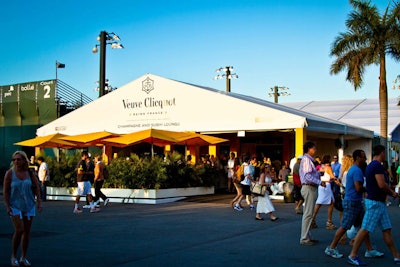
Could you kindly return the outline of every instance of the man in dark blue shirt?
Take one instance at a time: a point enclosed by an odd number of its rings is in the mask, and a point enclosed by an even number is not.
[[[325,250],[325,254],[334,258],[340,258],[344,255],[338,252],[337,245],[341,237],[345,234],[348,229],[350,229],[353,225],[358,228],[360,227],[364,216],[363,194],[365,190],[364,185],[364,174],[363,167],[366,161],[366,153],[362,150],[358,149],[353,152],[352,158],[353,156],[354,163],[347,172],[346,181],[346,193],[343,202],[343,214],[340,228],[336,232],[334,238],[329,246]],[[384,254],[378,251],[373,248],[368,234],[365,239],[367,250],[365,253],[365,257],[382,257]]]
[[[386,204],[386,196],[389,195],[395,199],[399,195],[390,188],[388,177],[385,177],[385,170],[382,164],[386,156],[386,150],[384,146],[380,145],[376,145],[373,149],[373,159],[366,168],[366,187],[367,195],[365,202],[366,212],[363,219],[362,225],[355,239],[352,250],[346,261],[355,266],[366,265],[366,263],[359,259],[357,255],[359,248],[369,233],[374,231],[376,227],[379,227],[382,231],[384,241],[392,253],[394,258],[394,263],[400,264],[400,255],[395,246],[391,233],[392,227]]]

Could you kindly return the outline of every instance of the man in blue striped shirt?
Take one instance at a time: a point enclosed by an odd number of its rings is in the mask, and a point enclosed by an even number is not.
[[[300,163],[300,168],[299,170],[301,183],[302,183],[301,193],[304,199],[305,206],[303,211],[301,232],[300,245],[313,245],[319,241],[312,239],[310,231],[313,215],[315,205],[318,194],[318,186],[320,185],[325,187],[325,182],[321,182],[320,173],[316,169],[314,163],[314,158],[316,154],[317,149],[315,144],[311,141],[307,141],[303,146],[304,155]]]

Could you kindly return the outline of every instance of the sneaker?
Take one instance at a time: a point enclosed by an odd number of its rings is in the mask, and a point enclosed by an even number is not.
[[[234,209],[238,211],[242,211],[244,209],[240,207],[241,206],[235,205]]]
[[[98,206],[100,202],[100,199],[94,202],[94,206]]]
[[[250,205],[250,210],[253,210],[251,211],[255,210],[255,209],[254,205]]]
[[[83,211],[78,207],[79,208],[74,208],[73,213],[82,213]]]
[[[96,213],[100,211],[100,209],[96,207],[90,209],[90,213]]]
[[[20,267],[19,262],[17,258],[11,258],[11,266],[15,267],[19,267],[19,265]]]
[[[383,257],[384,255],[385,254],[374,249],[373,249],[369,251],[367,250],[366,249],[365,256],[367,258],[374,258]]]
[[[333,223],[328,221],[326,224],[326,229],[331,230],[336,230],[337,228]]]
[[[364,263],[362,260],[361,261],[357,255],[353,260],[349,255],[347,258],[347,262],[352,265],[361,266],[365,266],[367,265],[365,261]]]
[[[90,205],[84,205],[83,208],[85,209],[89,209],[90,207]]]
[[[391,202],[387,202],[386,206],[387,204],[387,206],[391,206],[392,203]]]
[[[337,248],[332,249],[328,246],[325,250],[325,254],[333,258],[342,258],[343,256],[343,254],[340,254],[338,250],[337,249]]]
[[[400,264],[400,258],[394,258],[394,263],[396,264]]]
[[[19,261],[19,264],[23,266],[27,267],[31,266],[31,264],[26,258],[24,259],[21,257]]]
[[[104,206],[107,206],[108,202],[109,202],[109,198],[106,198],[104,202]]]

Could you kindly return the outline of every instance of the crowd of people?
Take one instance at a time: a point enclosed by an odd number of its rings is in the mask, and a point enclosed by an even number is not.
[[[284,163],[277,168],[268,157],[260,161],[255,157],[245,156],[242,164],[233,151],[225,163],[228,181],[228,192],[237,191],[230,204],[234,210],[241,211],[245,208],[242,203],[245,202],[250,210],[255,211],[255,221],[263,221],[267,218],[274,223],[279,219],[270,196],[292,177],[293,185],[292,193],[295,204],[294,213],[302,215],[301,224],[300,245],[310,246],[320,242],[311,235],[311,230],[317,227],[316,218],[321,207],[327,206],[328,212],[325,228],[336,231],[330,244],[325,248],[324,253],[332,258],[342,258],[343,254],[339,252],[337,245],[347,243],[346,235],[353,248],[347,258],[349,264],[359,266],[367,264],[357,255],[361,246],[365,242],[366,249],[364,258],[381,257],[385,254],[373,247],[369,234],[377,228],[381,229],[384,241],[391,252],[395,264],[400,264],[400,253],[397,249],[391,234],[392,226],[387,207],[399,197],[397,190],[400,168],[389,167],[386,160],[386,148],[377,144],[373,149],[372,158],[368,165],[366,154],[363,150],[357,149],[350,155],[344,155],[340,164],[336,154],[332,159],[327,154],[319,161],[316,145],[308,140],[303,147],[304,154],[291,159],[290,164]],[[50,179],[49,168],[43,157],[29,159],[24,151],[16,151],[12,157],[12,166],[5,174],[3,188],[4,202],[14,228],[11,255],[11,266],[32,266],[26,257],[30,239],[30,232],[33,220],[37,212],[42,212],[42,201],[46,201],[46,185]],[[98,212],[101,198],[105,207],[110,200],[101,192],[105,177],[105,168],[100,156],[95,156],[93,162],[90,154],[84,150],[77,165],[77,194],[74,205],[73,213],[82,213],[79,203],[82,196],[86,197],[87,205],[91,212]],[[335,207],[340,213],[340,224],[338,228],[331,219]],[[213,157],[205,157],[201,159],[207,164],[218,166],[219,162]],[[255,195],[252,191],[254,185],[269,188],[265,192]],[[17,253],[21,246],[21,255],[18,260]],[[91,189],[94,183],[94,197]]]
[[[400,175],[400,165],[396,170],[393,165],[389,167],[386,160],[386,151],[384,146],[378,144],[373,148],[372,159],[368,165],[365,152],[358,148],[350,155],[343,155],[340,164],[338,156],[323,155],[322,160],[317,156],[317,148],[313,142],[307,141],[303,147],[304,154],[291,159],[289,166],[285,162],[277,175],[275,168],[267,158],[260,162],[256,157],[245,157],[242,165],[234,153],[231,153],[226,165],[229,192],[236,191],[235,197],[231,200],[230,204],[233,209],[241,212],[244,208],[242,202],[246,203],[249,209],[256,211],[255,220],[264,220],[263,214],[268,214],[271,221],[276,221],[275,208],[269,197],[283,183],[288,182],[289,175],[291,175],[293,184],[292,194],[295,205],[295,213],[302,215],[300,239],[300,244],[307,246],[317,244],[318,240],[313,238],[311,230],[318,227],[316,220],[319,211],[322,206],[327,206],[328,210],[325,228],[329,230],[336,230],[331,243],[325,249],[325,254],[334,258],[342,258],[343,254],[338,251],[337,244],[349,244],[353,246],[351,252],[346,259],[349,264],[359,266],[367,264],[357,256],[361,243],[365,243],[366,249],[363,257],[370,258],[384,257],[384,253],[377,250],[373,245],[368,235],[377,228],[381,229],[383,238],[393,256],[394,264],[400,264],[400,254],[397,250],[391,235],[392,226],[387,209],[399,196],[398,176]],[[269,188],[264,195],[256,195],[250,190],[255,183]],[[336,207],[339,213],[340,222],[338,227],[332,222],[332,214]]]
[[[316,152],[316,145],[312,142],[306,142],[303,148],[304,154],[301,160],[299,169],[301,184],[301,193],[305,204],[302,222],[300,241],[300,245],[313,245],[319,242],[311,236],[311,229],[315,227],[315,218],[321,204],[329,205],[327,229],[336,229],[331,224],[331,216],[330,211],[332,202],[341,202],[340,226],[335,233],[332,241],[325,249],[325,254],[334,258],[342,258],[343,254],[337,249],[337,245],[350,230],[355,229],[356,235],[350,242],[352,249],[346,260],[350,265],[362,266],[367,264],[357,255],[362,243],[367,246],[363,257],[370,258],[383,257],[385,253],[375,250],[368,235],[378,227],[382,232],[383,239],[393,256],[394,264],[400,264],[400,255],[394,243],[391,233],[392,226],[386,204],[388,196],[395,200],[400,195],[394,191],[393,185],[397,184],[397,180],[389,175],[387,163],[385,166],[386,150],[383,145],[376,145],[373,149],[372,160],[367,165],[367,158],[365,152],[360,149],[355,150],[352,155],[344,155],[341,167],[333,165],[338,161],[334,158],[334,163],[330,164],[329,160],[322,160],[322,166],[315,164]],[[340,183],[344,189],[343,199],[338,199],[333,196],[335,190],[328,191],[329,186],[334,187]],[[332,201],[328,203],[322,200],[326,197]],[[322,175],[321,168],[325,168]]]
[[[273,204],[269,196],[283,193],[283,184],[288,181],[288,178],[291,172],[287,163],[274,165],[269,158],[264,157],[262,161],[258,160],[256,156],[245,156],[242,163],[233,151],[231,152],[227,161],[226,159],[227,186],[227,191],[231,193],[236,191],[236,194],[230,203],[231,207],[238,211],[242,211],[244,208],[242,203],[244,200],[250,210],[256,211],[255,219],[260,221],[264,220],[262,214],[268,214],[270,221],[275,221],[279,218],[274,215],[275,209]],[[266,194],[255,196],[251,190],[251,189],[254,184],[267,187]],[[280,169],[277,174],[276,169]]]
[[[245,156],[242,164],[237,156],[231,151],[229,158],[226,162],[227,184],[227,192],[236,192],[235,196],[230,203],[233,209],[239,211],[243,210],[242,202],[244,199],[250,210],[259,210],[258,206],[265,206],[264,200],[269,198],[270,195],[284,195],[284,184],[290,180],[293,184],[292,194],[295,205],[295,213],[299,214],[303,214],[304,199],[301,192],[302,184],[300,177],[300,163],[304,156],[300,155],[292,159],[289,165],[286,160],[282,163],[278,160],[273,162],[267,157],[263,157],[262,161],[258,160],[256,156],[251,157]],[[334,156],[332,163],[329,155],[326,155],[323,162],[319,161],[317,157],[311,161],[317,170],[316,177],[325,177],[327,186],[319,188],[318,200],[314,205],[311,219],[313,228],[317,227],[315,220],[319,209],[323,205],[328,206],[328,217],[326,225],[327,229],[335,230],[337,228],[332,221],[332,215],[334,207],[334,198],[330,182],[333,181],[337,184],[339,188],[342,187],[339,177],[340,175],[341,165],[338,161],[337,156]],[[255,195],[250,191],[252,183],[262,185],[267,187],[267,193],[263,196]],[[274,218],[273,212],[275,211],[271,202],[268,214]],[[257,219],[261,218],[258,212],[256,218]],[[257,208],[254,204],[257,199]],[[279,168],[279,172],[275,171]]]

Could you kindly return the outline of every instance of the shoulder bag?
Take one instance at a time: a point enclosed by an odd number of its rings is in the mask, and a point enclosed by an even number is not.
[[[253,194],[261,196],[265,196],[267,189],[268,188],[264,185],[261,185],[255,182],[251,182],[251,184],[250,189]]]

